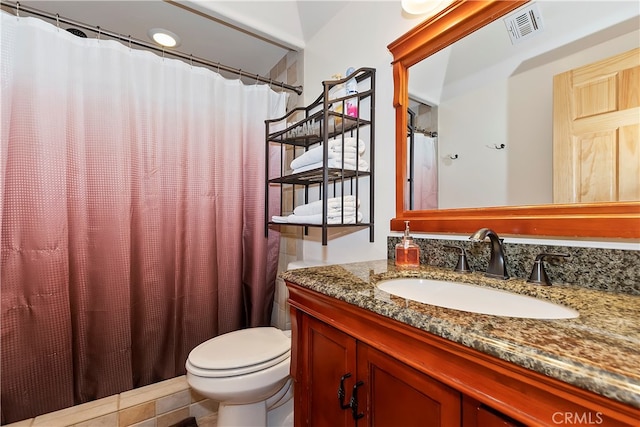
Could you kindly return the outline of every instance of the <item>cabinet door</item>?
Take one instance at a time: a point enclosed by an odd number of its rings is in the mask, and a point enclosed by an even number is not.
[[[365,416],[358,421],[358,425],[381,427],[443,426],[448,427],[461,425],[461,395],[457,391],[365,344],[358,343],[358,379],[366,383],[358,391],[359,411]]]
[[[350,374],[344,381],[345,396],[344,400],[347,405],[356,379],[356,343],[355,339],[326,324],[308,316],[303,316],[301,330],[303,331],[300,363],[302,363],[302,378],[298,379],[294,392],[301,411],[295,414],[297,426],[332,427],[353,426],[354,422],[350,409],[342,409],[339,404],[338,393],[341,377]]]
[[[464,395],[463,400],[463,427],[522,427],[524,425],[500,413],[470,397]]]

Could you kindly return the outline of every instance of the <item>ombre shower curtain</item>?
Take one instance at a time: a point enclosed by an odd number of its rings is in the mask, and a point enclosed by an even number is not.
[[[434,137],[428,137],[422,133],[416,133],[414,136],[414,204],[413,209],[419,210],[432,209],[438,208],[437,139]]]
[[[263,85],[244,85],[237,80],[227,80],[212,71],[105,40],[80,38],[38,19],[17,17],[2,12],[2,50],[1,73],[2,97],[0,198],[1,240],[1,385],[2,423],[13,422],[184,374],[184,364],[189,351],[201,342],[232,329],[269,324],[277,266],[278,236],[264,238],[264,119],[284,116],[286,97]]]

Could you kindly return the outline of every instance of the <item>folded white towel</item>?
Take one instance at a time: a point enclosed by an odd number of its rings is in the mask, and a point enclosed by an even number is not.
[[[354,210],[347,211],[337,212],[339,211],[332,212],[328,212],[327,217],[328,220],[335,220],[333,219],[340,221],[343,217],[344,216],[345,221],[348,219],[352,219],[356,218],[356,215],[361,215],[360,211],[353,209]]]
[[[365,151],[365,145],[363,141],[356,138],[350,137],[346,137],[343,142],[342,138],[336,138],[328,141],[330,149],[336,152],[347,151],[347,149],[356,149],[361,156]]]
[[[358,155],[362,155],[362,153],[358,153],[358,151],[355,146],[353,147],[345,147],[343,151],[337,150],[333,150],[332,148],[332,152],[335,153],[330,157],[336,158],[340,158],[344,155],[345,158],[349,157],[353,157],[354,158]]]
[[[318,168],[323,167],[323,162],[316,162],[318,163],[309,164],[303,167],[297,168],[292,171],[294,173],[298,173]],[[333,168],[342,168],[342,162],[338,159],[328,159],[328,167]],[[358,163],[358,170],[362,172],[368,171],[369,169],[368,163],[364,159],[360,159]],[[344,164],[344,169],[352,170],[356,170],[356,162],[352,160],[345,159]]]
[[[292,214],[287,217],[287,223],[300,224],[322,224],[322,214],[306,215],[298,215]],[[357,218],[355,215],[345,216],[344,220],[344,224],[354,224],[357,222],[362,222],[363,217],[361,212],[357,212]],[[341,217],[327,217],[327,224],[335,225],[336,224],[343,224]]]
[[[328,212],[341,211],[343,206],[345,211],[354,210],[359,204],[359,199],[356,204],[356,197],[352,195],[346,195],[344,198],[344,203],[342,197],[336,197],[327,199]],[[293,213],[297,215],[305,215],[322,214],[322,199],[302,205],[298,206],[294,209]]]
[[[272,222],[279,223],[287,223],[288,221],[288,216],[278,216],[274,215],[273,217],[272,215]]]
[[[305,152],[291,161],[290,165],[291,169],[296,169],[307,165],[323,161],[323,146],[317,146]],[[329,149],[328,154],[328,159],[335,157],[335,152]]]

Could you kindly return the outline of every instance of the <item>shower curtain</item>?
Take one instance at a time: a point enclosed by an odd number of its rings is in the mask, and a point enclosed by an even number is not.
[[[415,133],[414,138],[414,209],[418,210],[433,209],[438,209],[438,186],[437,163],[437,139],[433,137],[428,137],[421,133]]]
[[[278,235],[264,238],[264,119],[284,116],[286,97],[263,85],[243,85],[239,80],[228,80],[211,71],[106,40],[82,39],[36,18],[17,18],[2,11],[2,96],[0,200],[1,237],[1,359],[2,423],[13,422],[184,374],[185,358],[194,346],[216,335],[241,328],[269,324],[278,254]]]

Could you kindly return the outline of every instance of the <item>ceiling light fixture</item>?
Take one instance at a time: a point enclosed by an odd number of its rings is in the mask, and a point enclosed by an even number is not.
[[[153,28],[148,31],[148,36],[154,41],[160,45],[166,47],[177,47],[180,43],[180,38],[174,33],[168,30],[160,28]]]
[[[410,14],[417,15],[429,14],[434,12],[444,3],[449,3],[452,1],[438,0],[402,0],[401,4],[404,11]]]

